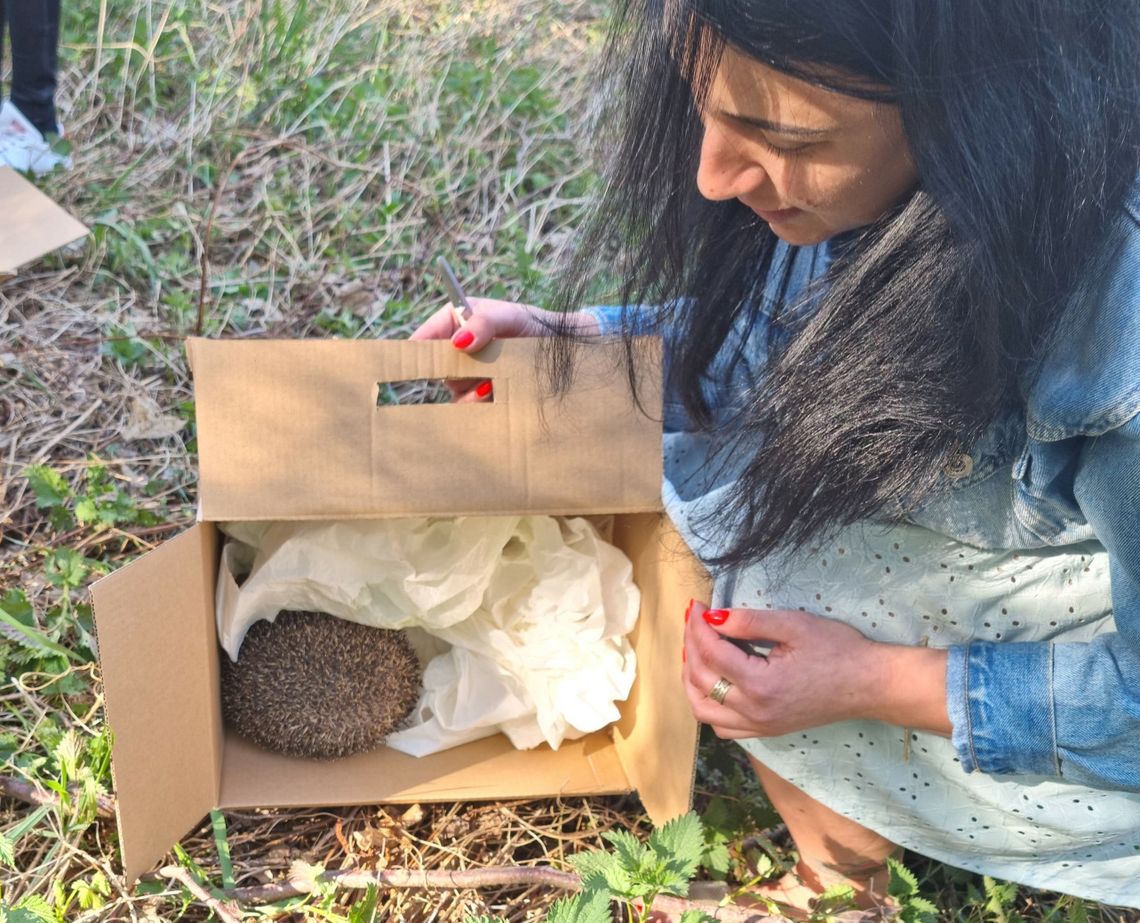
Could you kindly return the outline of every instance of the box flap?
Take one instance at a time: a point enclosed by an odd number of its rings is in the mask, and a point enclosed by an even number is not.
[[[18,267],[84,236],[89,230],[10,167],[0,167],[0,209],[5,217],[0,222],[0,277],[14,274]]]
[[[94,583],[92,591],[108,722],[114,734],[113,761],[121,849],[126,880],[133,881],[155,863],[216,804],[220,778],[222,729],[213,603],[217,536],[213,527],[198,525],[120,570]]]
[[[367,518],[396,515],[455,515],[527,512],[572,513],[660,510],[661,466],[659,374],[655,366],[644,370],[647,417],[631,401],[618,343],[597,343],[583,349],[575,386],[564,398],[543,399],[535,375],[537,340],[498,340],[474,357],[462,354],[446,341],[347,340],[221,341],[194,339],[187,344],[195,384],[200,470],[200,517],[210,521],[309,518]],[[378,406],[379,383],[427,378],[490,378],[495,386],[493,403]]]
[[[634,578],[642,592],[641,615],[632,639],[638,659],[637,679],[614,732],[614,743],[632,787],[636,789],[650,817],[658,826],[690,809],[699,729],[681,682],[684,612],[690,598],[708,599],[709,579],[665,516],[620,516],[615,526],[614,541],[631,558],[634,566]]]

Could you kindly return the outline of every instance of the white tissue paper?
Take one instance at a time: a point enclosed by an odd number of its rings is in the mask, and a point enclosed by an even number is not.
[[[223,524],[227,536],[217,591],[218,631],[221,645],[235,661],[247,628],[260,618],[274,619],[280,610],[315,610],[376,627],[408,630],[408,638],[425,663],[423,694],[406,728],[389,736],[387,746],[419,757],[502,731],[517,748],[531,748],[545,741],[552,747],[606,726],[620,716],[615,703],[627,698],[636,672],[634,652],[626,637],[636,622],[640,599],[629,560],[585,519],[540,515],[321,522],[252,522]]]

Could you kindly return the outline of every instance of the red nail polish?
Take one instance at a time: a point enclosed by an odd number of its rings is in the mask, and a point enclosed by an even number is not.
[[[470,345],[474,340],[474,334],[468,330],[462,330],[453,336],[452,342],[455,347],[461,349],[465,348]]]
[[[686,624],[689,622],[692,606],[693,608],[694,600],[690,599],[687,607],[684,614],[684,620]]]
[[[723,625],[727,620],[729,616],[728,610],[720,609],[706,610],[703,614],[704,619],[708,624],[718,626]]]
[[[492,382],[489,380],[485,380],[475,387],[475,392],[478,397],[486,397],[492,392]]]

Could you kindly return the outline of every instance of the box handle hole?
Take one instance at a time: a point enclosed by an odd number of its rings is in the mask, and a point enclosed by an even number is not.
[[[494,391],[490,379],[480,377],[464,378],[425,378],[377,382],[376,407],[410,405],[454,403],[457,398],[473,391],[487,402],[494,402]]]

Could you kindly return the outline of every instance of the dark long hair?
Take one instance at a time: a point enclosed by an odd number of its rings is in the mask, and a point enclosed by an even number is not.
[[[800,321],[794,305],[777,306],[773,323],[785,325],[789,334],[756,393],[737,396],[743,407],[730,426],[717,421],[725,450],[746,458],[734,502],[714,517],[734,537],[718,565],[746,563],[865,518],[898,519],[938,486],[941,469],[1008,406],[1022,399],[1034,364],[1079,282],[1107,257],[1120,207],[1140,167],[1140,5],[1137,0],[619,0],[603,73],[610,107],[600,126],[617,126],[617,139],[601,134],[611,153],[599,206],[564,277],[561,306],[581,305],[593,279],[617,278],[619,304],[656,304],[669,340],[668,382],[698,426],[713,426],[702,383],[733,330],[758,321],[757,287],[771,272],[777,238],[743,203],[702,201],[694,188],[702,131],[697,111],[725,46],[791,75],[842,93],[898,106],[920,180],[906,201],[861,231],[830,268],[810,315]],[[549,339],[547,368],[556,387],[568,382],[576,345],[570,336]]]

